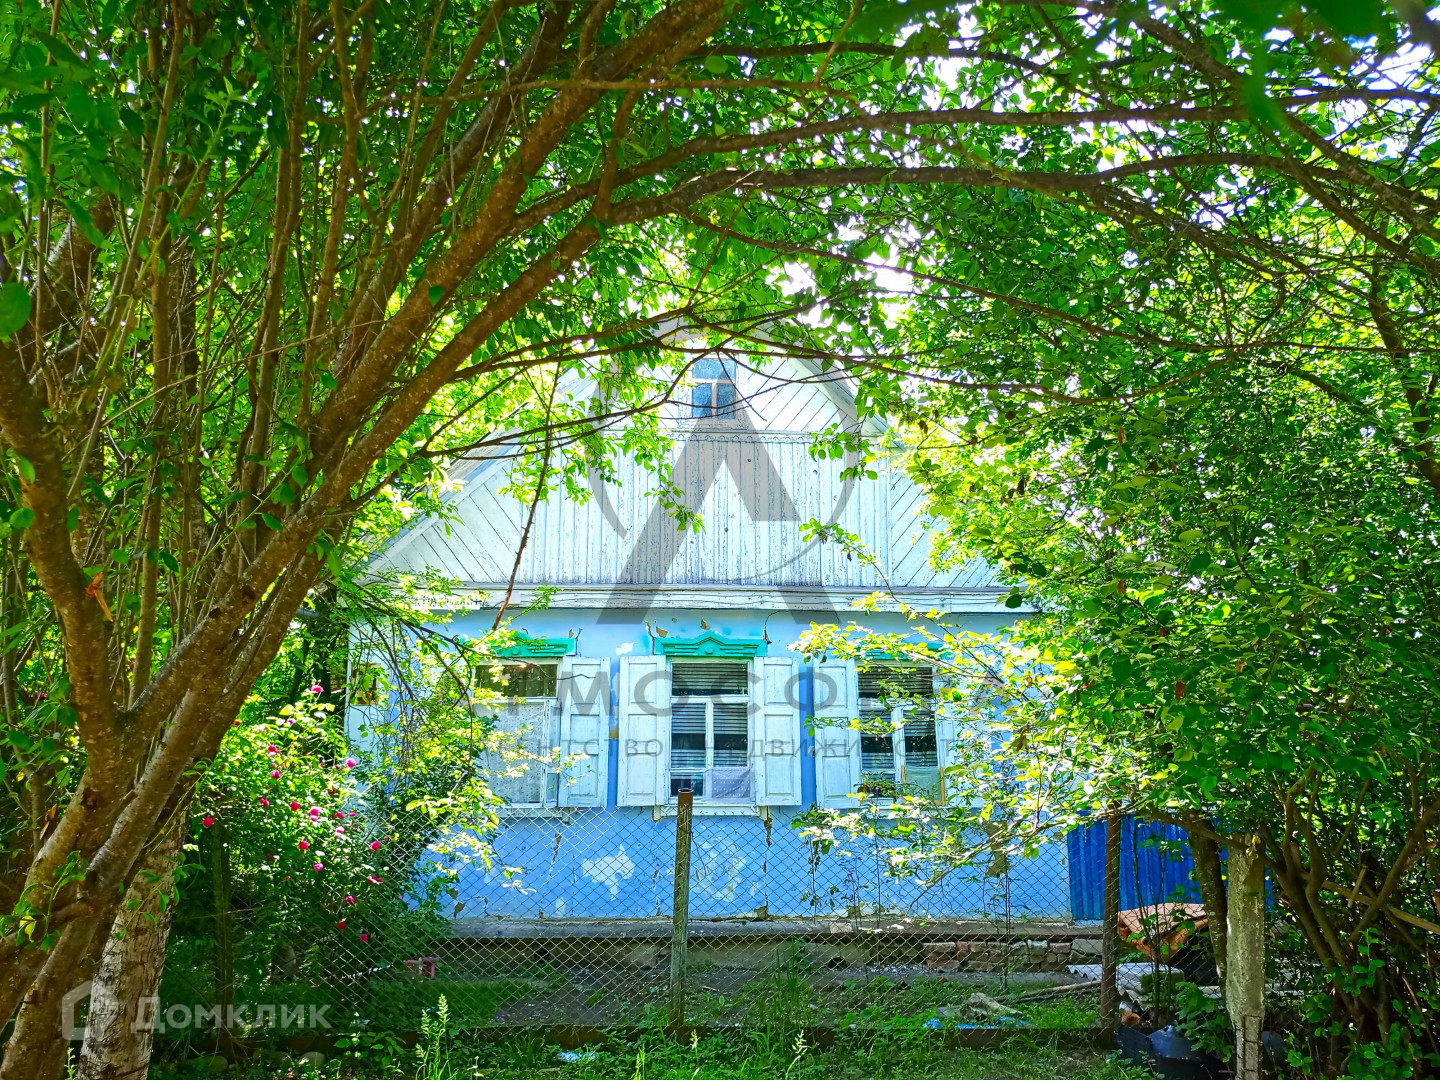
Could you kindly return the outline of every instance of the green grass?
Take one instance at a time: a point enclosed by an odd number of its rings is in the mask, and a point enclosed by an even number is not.
[[[480,1045],[453,1043],[443,1067],[416,1080],[530,1080],[539,1076],[561,1080],[922,1080],[1138,1080],[1148,1075],[1111,1061],[1098,1050],[1061,1047],[1052,1037],[1021,1037],[989,1050],[954,1049],[910,1032],[849,1036],[833,1047],[818,1050],[797,1038],[788,1041],[763,1033],[715,1037],[680,1045],[657,1034],[634,1044],[618,1043],[582,1052],[582,1061],[566,1064],[559,1059],[560,1049],[534,1034],[520,1035],[501,1042]],[[333,1057],[321,1071],[237,1065],[224,1074],[230,1080],[281,1080],[324,1077],[328,1080],[397,1080],[415,1075],[414,1053],[390,1048],[391,1065],[381,1066],[378,1052],[360,1060]],[[153,1080],[191,1080],[207,1074],[154,1068]]]
[[[656,1039],[631,1047],[613,1047],[597,1051],[593,1059],[557,1068],[556,1049],[538,1044],[523,1048],[514,1045],[489,1048],[472,1060],[487,1080],[515,1080],[549,1074],[561,1080],[919,1080],[923,1077],[950,1080],[1126,1080],[1145,1075],[1111,1062],[1099,1051],[1062,1049],[1052,1039],[1018,1039],[993,1050],[948,1049],[929,1039],[910,1036],[849,1040],[823,1050],[806,1046],[800,1039],[787,1043],[757,1033],[747,1038],[714,1038],[686,1046]]]
[[[447,999],[454,1026],[459,1030],[489,1023],[498,1010],[538,991],[534,982],[499,979],[492,982],[456,981],[442,979],[424,980],[401,980],[373,985],[367,1004],[369,1016],[415,1017],[427,1010],[434,1009],[442,996]]]

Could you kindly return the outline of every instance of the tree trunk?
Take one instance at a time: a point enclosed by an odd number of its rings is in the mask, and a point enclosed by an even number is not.
[[[1195,874],[1207,920],[1207,927],[1221,986],[1225,986],[1227,953],[1227,918],[1226,895],[1218,843],[1203,831],[1210,823],[1197,816],[1187,828],[1189,844],[1194,860]]]
[[[1234,843],[1229,846],[1228,936],[1225,1002],[1236,1036],[1236,1080],[1259,1080],[1261,1059],[1260,1036],[1264,1020],[1265,906],[1265,869],[1257,851],[1248,843]]]
[[[101,963],[92,984],[91,1006],[75,1080],[139,1080],[147,1073],[153,1042],[152,1025],[174,909],[174,869],[181,856],[186,829],[184,810],[173,818],[168,829],[152,846],[137,871],[103,953]]]
[[[115,913],[113,906],[107,906],[95,915],[78,918],[66,925],[24,994],[0,1063],[0,1080],[59,1080],[68,1055],[70,1030],[65,1023],[67,1008],[75,1005],[74,991],[83,986],[95,966],[95,937],[102,927],[111,926]]]

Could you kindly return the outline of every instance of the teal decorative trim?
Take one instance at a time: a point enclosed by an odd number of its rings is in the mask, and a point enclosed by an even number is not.
[[[499,655],[506,657],[536,658],[557,657],[573,654],[576,644],[575,638],[521,638],[514,646],[498,650]]]
[[[712,632],[706,632],[694,638],[660,638],[656,640],[657,653],[672,657],[695,657],[739,659],[765,655],[765,643],[763,639],[724,638]]]

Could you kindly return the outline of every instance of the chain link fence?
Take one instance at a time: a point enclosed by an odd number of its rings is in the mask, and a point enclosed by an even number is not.
[[[489,864],[457,856],[424,815],[401,813],[386,826],[396,841],[389,902],[335,906],[249,902],[237,893],[226,910],[177,923],[156,1020],[174,1034],[228,1016],[233,1030],[293,1037],[345,1030],[415,1030],[422,1012],[446,998],[453,1024],[463,1027],[611,1027],[640,1024],[839,1025],[902,1015],[925,1019],[939,1006],[959,1007],[978,991],[999,996],[1094,980],[1102,951],[1099,923],[1072,917],[1071,860],[1076,844],[1058,835],[1026,856],[1002,846],[962,867],[898,866],[883,806],[858,817],[858,832],[814,830],[806,814],[699,807],[684,830],[672,806],[649,809],[604,807],[502,812]],[[689,858],[679,890],[675,867]]]
[[[928,668],[886,669],[916,683],[893,708],[853,665],[835,667],[835,714],[859,722],[801,724],[801,716],[826,712],[788,658],[761,657],[734,673],[697,664],[621,663],[618,694],[605,690],[606,661],[580,658],[515,666],[509,700],[477,707],[458,692],[464,737],[440,742],[445,761],[387,752],[375,733],[404,731],[386,704],[351,705],[348,751],[330,749],[308,775],[285,747],[320,745],[289,717],[255,731],[239,758],[263,760],[276,790],[247,803],[255,813],[204,818],[196,877],[187,883],[154,1020],[164,1031],[182,1035],[222,1023],[236,1034],[327,1037],[338,1031],[413,1031],[443,996],[457,1028],[773,1025],[830,1027],[878,1021],[1025,1022],[1018,1000],[1078,1000],[1096,987],[1101,965],[1105,828],[1062,829],[1003,796],[1015,777],[992,762],[994,734],[983,719],[962,722],[931,704]],[[1120,898],[1125,909],[1196,899],[1183,832],[1128,822]],[[640,701],[659,682],[664,706],[607,712],[607,704]],[[249,869],[232,873],[231,844],[248,851]],[[348,789],[331,778],[351,773],[364,779]],[[322,714],[312,732],[335,732]]]

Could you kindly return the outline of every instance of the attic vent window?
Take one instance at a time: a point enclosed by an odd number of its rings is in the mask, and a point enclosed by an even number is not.
[[[715,357],[706,357],[697,361],[690,372],[694,385],[691,392],[691,416],[696,417],[729,418],[735,416],[737,391],[735,386],[736,366],[735,360]]]

